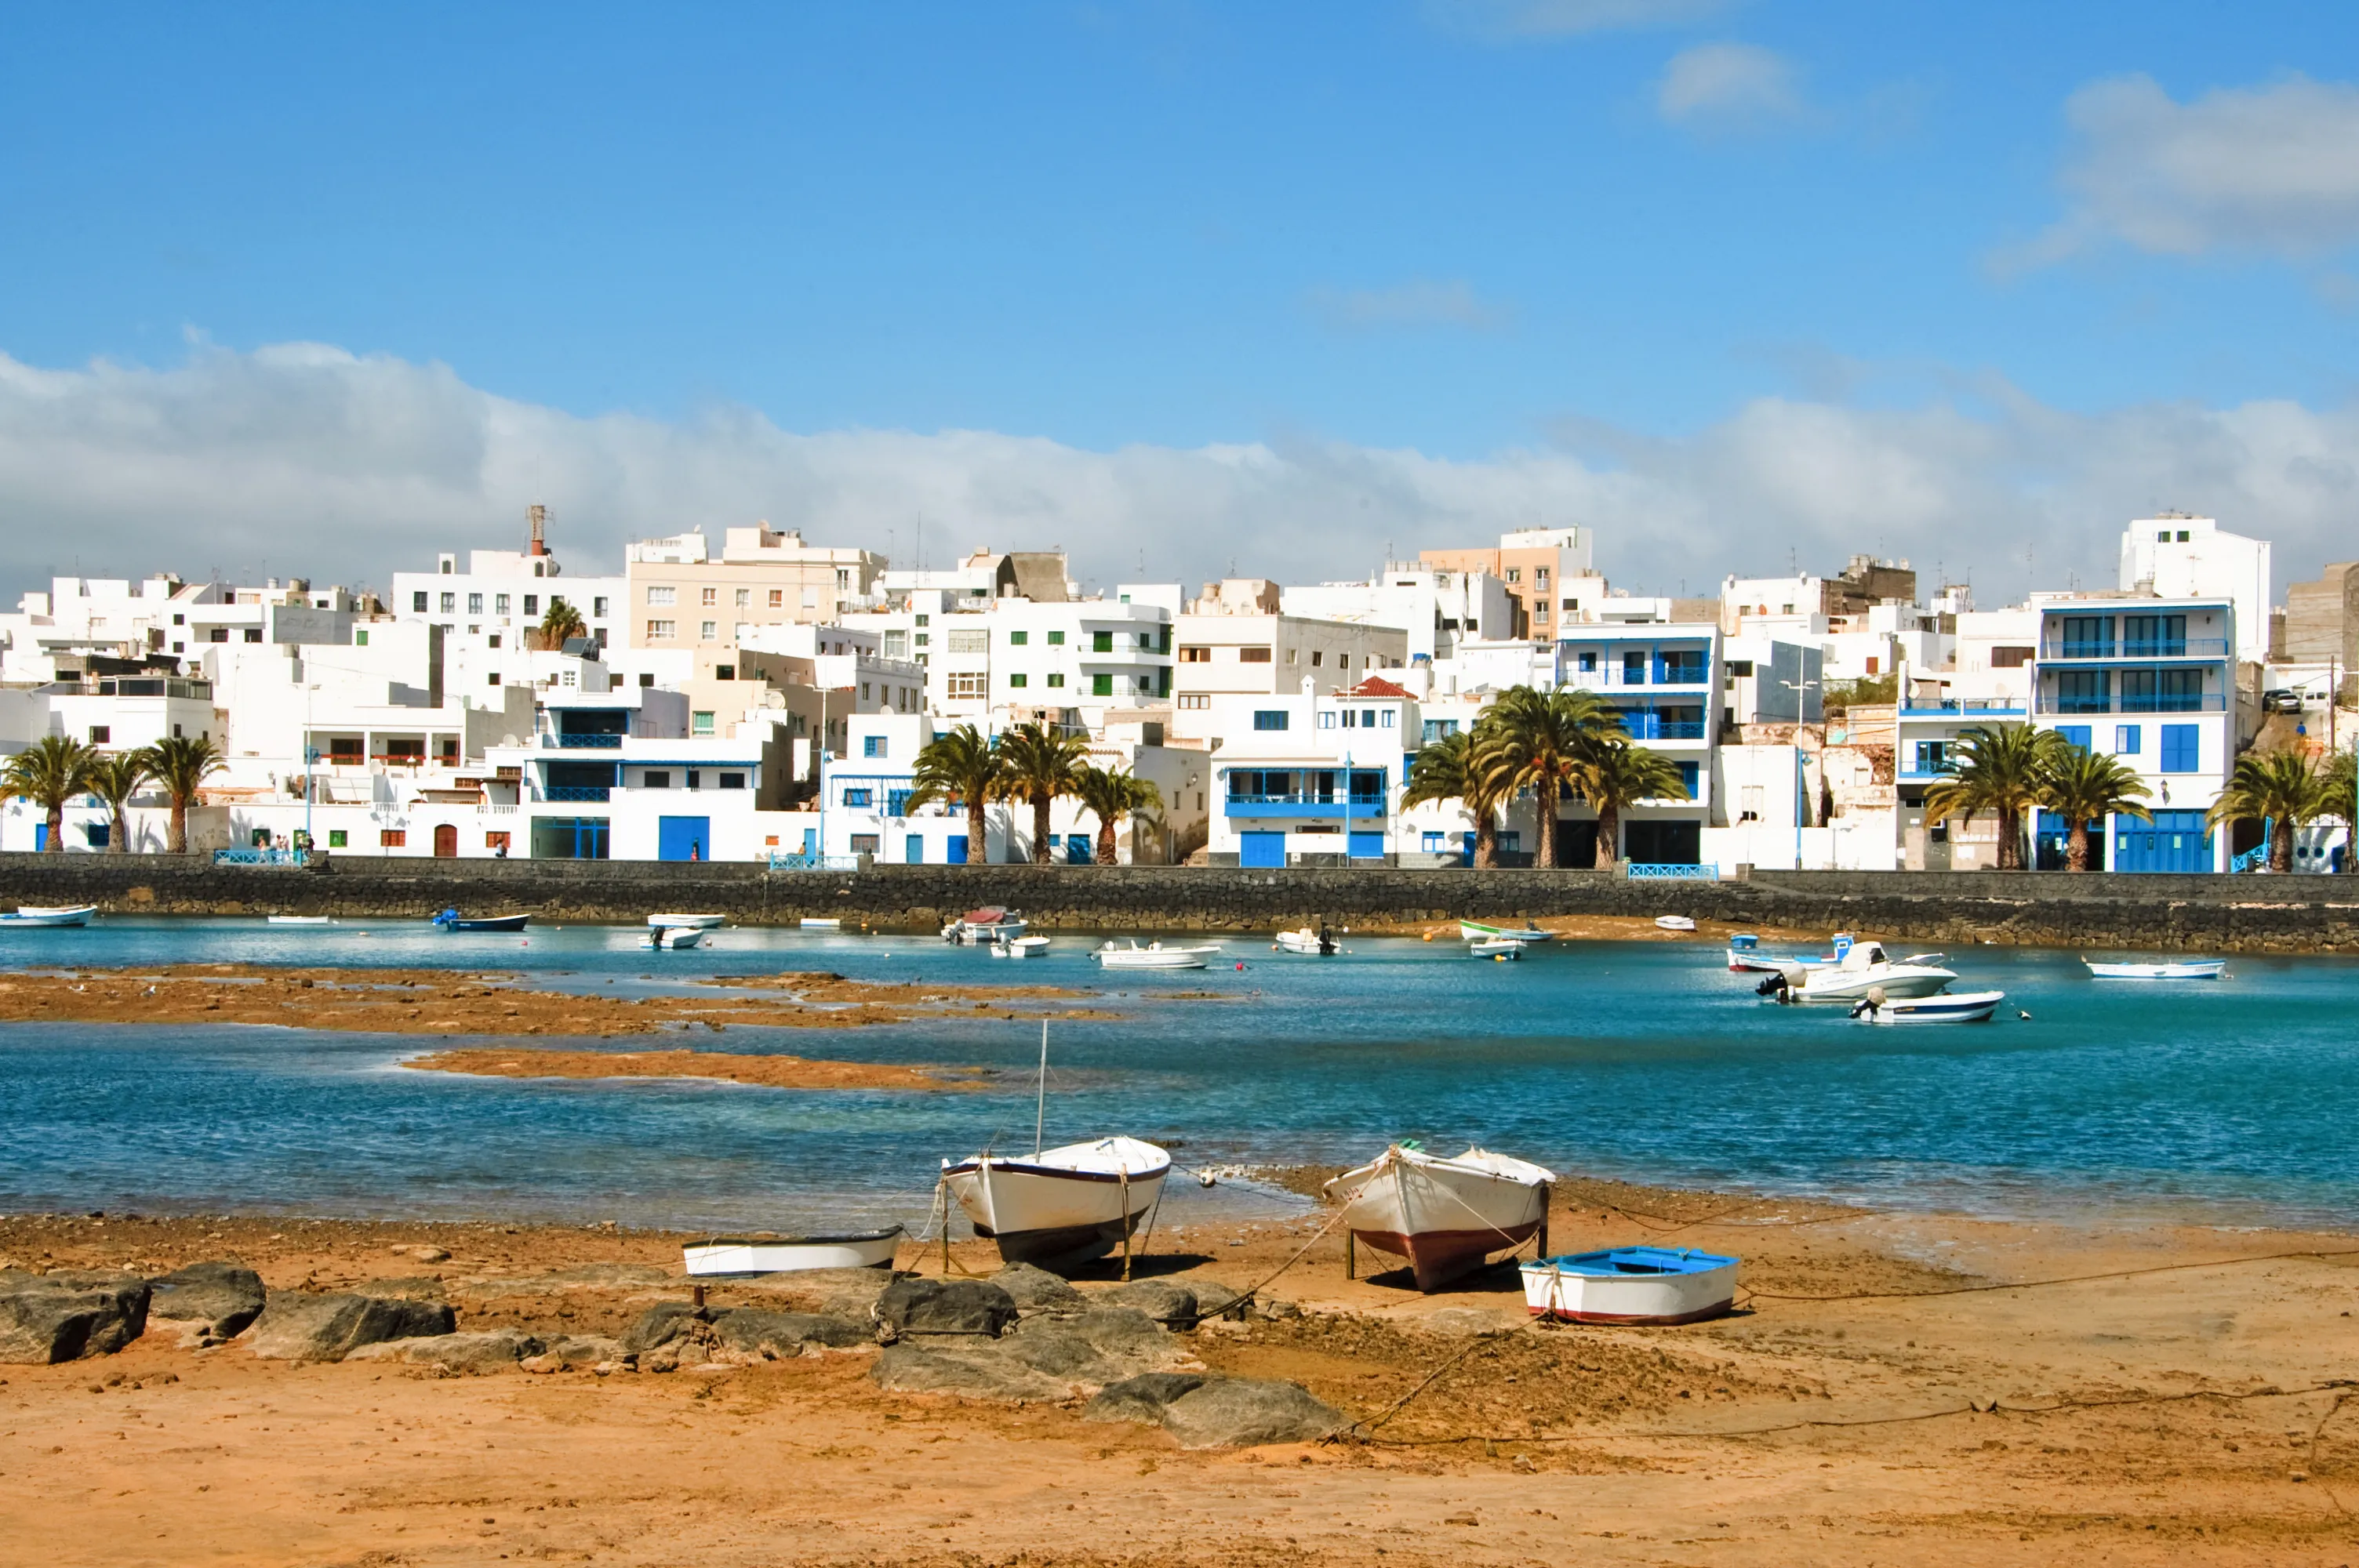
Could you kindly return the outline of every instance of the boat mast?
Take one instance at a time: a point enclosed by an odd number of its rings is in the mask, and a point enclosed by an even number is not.
[[[1036,1100],[1036,1131],[1035,1152],[1036,1160],[1041,1152],[1042,1134],[1045,1114],[1045,1078],[1048,1051],[1049,1021],[1043,1019],[1038,1090]]]

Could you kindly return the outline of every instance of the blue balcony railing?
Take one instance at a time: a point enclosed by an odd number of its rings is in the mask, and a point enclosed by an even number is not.
[[[850,855],[822,855],[815,852],[800,851],[785,852],[772,851],[768,857],[768,870],[775,871],[850,871],[858,869],[858,857]]]
[[[1571,670],[1567,674],[1567,683],[1574,687],[1596,690],[1648,687],[1696,687],[1710,684],[1709,665],[1693,665],[1668,664],[1631,672],[1618,662],[1597,668]]]
[[[2044,661],[2071,661],[2124,658],[2224,658],[2229,652],[2226,639],[2199,638],[2160,638],[2153,639],[2125,639],[2117,643],[2108,639],[2052,639],[2043,643],[2039,656]]]
[[[612,785],[549,785],[542,790],[542,800],[552,802],[605,802],[611,800]]]
[[[301,867],[308,863],[308,850],[255,848],[234,848],[214,850],[213,862],[216,866],[229,865],[275,867]]]
[[[1995,717],[2023,717],[2026,712],[2025,705],[2013,699],[1910,699],[1902,703],[1899,711],[1904,716],[1927,715],[1968,715]]]
[[[1628,714],[1624,716],[1624,725],[1631,739],[1637,741],[1699,741],[1705,738],[1705,726],[1701,720],[1679,721],[1662,720],[1647,714]]]
[[[1344,816],[1347,807],[1343,797],[1332,794],[1296,793],[1288,794],[1232,794],[1224,797],[1227,816],[1232,817],[1308,816]],[[1348,811],[1354,817],[1378,818],[1386,815],[1386,801],[1382,796],[1354,795],[1349,798]]]
[[[557,747],[563,749],[620,749],[625,737],[616,733],[560,733],[555,737]]]
[[[2060,697],[2042,692],[2036,709],[2041,715],[2069,715],[2214,713],[2225,711],[2225,697],[2218,694],[2154,694]]]
[[[1718,881],[1719,874],[1717,865],[1634,862],[1627,863],[1626,870],[1629,881]]]

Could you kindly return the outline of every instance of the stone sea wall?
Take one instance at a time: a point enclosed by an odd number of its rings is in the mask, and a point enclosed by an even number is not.
[[[1636,882],[1593,871],[979,866],[877,866],[862,872],[773,872],[752,863],[492,860],[328,857],[308,868],[216,867],[205,857],[0,854],[0,905],[90,903],[116,914],[284,914],[422,919],[449,905],[474,914],[527,911],[549,921],[633,923],[664,909],[719,912],[735,923],[783,925],[817,915],[884,929],[932,930],[955,914],[988,903],[1017,907],[1044,929],[1261,932],[1314,918],[1353,927],[1417,928],[1457,919],[1683,914],[1747,926],[1822,933],[1840,928],[1932,944],[1995,943],[2240,952],[2359,950],[2359,881],[2326,877],[2135,876],[2101,873],[1893,873],[1760,871],[1745,882]]]

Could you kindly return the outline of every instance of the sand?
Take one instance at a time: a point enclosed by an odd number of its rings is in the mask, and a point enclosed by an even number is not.
[[[1328,1218],[1159,1233],[1145,1270],[1244,1287],[1312,1245],[1268,1290],[1301,1314],[1199,1330],[1194,1352],[1216,1369],[1294,1379],[1364,1422],[1364,1441],[1231,1453],[1182,1453],[1157,1430],[1082,1422],[1071,1407],[999,1407],[877,1391],[859,1351],[712,1372],[444,1378],[375,1363],[290,1368],[231,1346],[197,1354],[153,1334],[118,1357],[51,1368],[0,1367],[0,1562],[431,1565],[509,1561],[625,1563],[1447,1564],[1614,1563],[2344,1563],[2359,1555],[2359,1414],[2342,1408],[2359,1346],[2359,1257],[2238,1258],[2359,1250],[2354,1237],[2215,1229],[2190,1224],[2011,1224],[1568,1182],[1550,1226],[1559,1249],[1646,1239],[1740,1252],[1754,1299],[1740,1316],[1674,1329],[1530,1327],[1509,1270],[1426,1298],[1396,1274],[1346,1281]],[[325,1288],[397,1275],[453,1301],[462,1326],[614,1333],[653,1300],[684,1298],[676,1237],[595,1228],[23,1216],[0,1222],[0,1258],[43,1269],[243,1256],[276,1285]],[[2158,1267],[2170,1271],[2040,1288],[1837,1302],[1798,1297],[1930,1291]],[[989,1270],[988,1248],[961,1245],[961,1267]],[[429,1267],[396,1244],[448,1250]]]

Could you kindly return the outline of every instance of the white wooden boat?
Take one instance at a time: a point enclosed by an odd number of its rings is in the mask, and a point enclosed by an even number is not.
[[[1628,1247],[1537,1260],[1520,1266],[1529,1314],[1575,1322],[1645,1325],[1683,1324],[1723,1315],[1731,1309],[1737,1280],[1739,1259],[1689,1250],[1643,1247]]]
[[[942,930],[943,940],[955,944],[973,946],[1009,939],[1025,935],[1027,927],[1021,915],[1001,906],[984,906],[948,924]]]
[[[698,948],[706,939],[707,932],[704,928],[690,926],[652,927],[641,937],[640,946],[647,949],[679,951]]]
[[[1893,999],[1874,991],[1854,1004],[1850,1016],[1871,1022],[1889,1024],[1987,1022],[2005,998],[2003,991],[1986,991],[1940,994],[1916,998]]]
[[[323,926],[334,924],[332,917],[322,915],[274,914],[266,917],[266,924],[283,926]]]
[[[1027,1157],[979,1154],[956,1163],[944,1161],[940,1179],[981,1237],[995,1241],[1004,1260],[1044,1267],[1070,1266],[1106,1255],[1135,1232],[1159,1195],[1171,1162],[1163,1148],[1119,1135],[1047,1150]]]
[[[2153,962],[2101,962],[2083,958],[2083,963],[2094,979],[2151,980],[2218,979],[2223,978],[2228,959],[2192,959]]]
[[[1771,954],[1761,949],[1757,934],[1741,933],[1731,935],[1726,956],[1729,970],[1733,972],[1778,972],[1791,966],[1812,968],[1831,962],[1827,958],[1801,956]]]
[[[650,914],[646,923],[652,928],[679,928],[715,929],[726,924],[726,916],[719,914],[707,914],[669,912]]]
[[[1028,935],[990,944],[988,950],[993,957],[1023,958],[1044,956],[1052,944],[1048,936]]]
[[[897,1245],[906,1234],[904,1227],[897,1224],[882,1229],[844,1235],[748,1238],[719,1237],[683,1249],[686,1273],[696,1277],[737,1276],[846,1268],[881,1268],[890,1266]]]
[[[831,930],[840,930],[843,925],[842,919],[834,917],[801,917],[799,921],[799,927],[804,929]]]
[[[1109,940],[1090,955],[1105,969],[1197,969],[1206,968],[1210,957],[1223,951],[1219,944],[1167,947],[1158,940],[1142,947],[1132,938],[1125,947]]]
[[[1315,928],[1309,926],[1294,930],[1282,930],[1276,934],[1273,943],[1273,950],[1303,956],[1332,956],[1341,949],[1335,936],[1322,925]]]
[[[1942,955],[1922,953],[1895,961],[1879,941],[1848,944],[1837,964],[1815,966],[1786,963],[1756,989],[1765,996],[1783,993],[1781,1000],[1803,1002],[1840,1002],[1847,1005],[1864,1000],[1871,990],[1880,990],[1886,999],[1906,999],[1935,995],[1957,979],[1956,973],[1931,963]]]
[[[1512,938],[1500,937],[1477,939],[1468,943],[1468,952],[1476,958],[1501,961],[1520,960],[1524,944]]]
[[[1692,932],[1697,929],[1695,921],[1690,917],[1674,914],[1667,914],[1656,918],[1654,925],[1659,929],[1675,932]]]
[[[26,926],[58,927],[84,927],[97,912],[96,905],[79,906],[18,906],[12,914],[0,915],[0,923]]]
[[[1556,935],[1529,923],[1523,928],[1509,928],[1463,920],[1459,923],[1462,940],[1510,940],[1521,943],[1540,943],[1553,940]]]
[[[1411,1144],[1394,1144],[1369,1164],[1338,1176],[1324,1184],[1329,1198],[1340,1204],[1353,1239],[1408,1261],[1419,1290],[1429,1292],[1483,1266],[1493,1252],[1511,1249],[1544,1231],[1553,1172],[1527,1162],[1473,1147],[1453,1159],[1436,1157]]]

